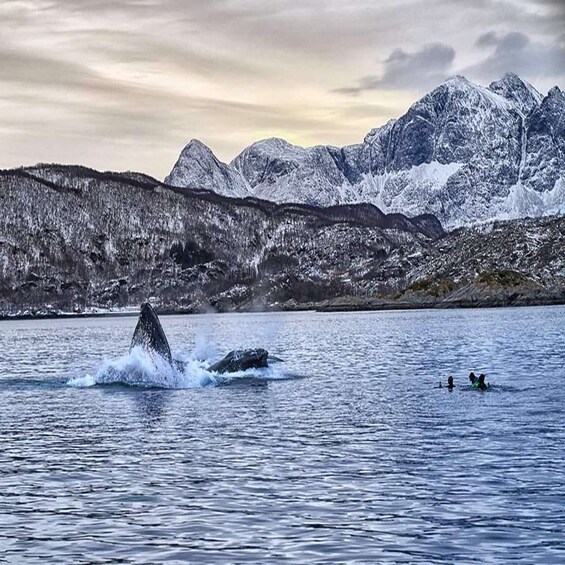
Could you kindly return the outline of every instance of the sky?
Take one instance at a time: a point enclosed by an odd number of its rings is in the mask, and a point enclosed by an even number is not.
[[[103,170],[136,170],[164,179],[189,139],[199,138],[227,163],[253,141],[275,136],[299,145],[329,144],[338,146],[360,142],[369,130],[403,114],[413,102],[455,73],[485,85],[508,72],[516,72],[545,94],[555,84],[565,89],[565,0],[46,0],[0,0],[0,169],[49,162],[86,165]]]

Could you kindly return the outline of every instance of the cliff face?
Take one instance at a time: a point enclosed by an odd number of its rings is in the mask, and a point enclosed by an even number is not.
[[[186,188],[206,188],[222,194],[242,197],[251,195],[276,202],[299,202],[324,206],[361,202],[373,203],[385,212],[399,212],[409,215],[432,213],[448,228],[494,220],[565,213],[565,94],[556,86],[545,97],[516,75],[510,74],[486,87],[474,84],[460,76],[450,79],[416,102],[403,116],[369,132],[362,143],[341,148],[326,146],[302,148],[277,138],[259,141],[247,148],[229,164],[222,163],[201,142],[191,141],[183,151],[165,183]]]

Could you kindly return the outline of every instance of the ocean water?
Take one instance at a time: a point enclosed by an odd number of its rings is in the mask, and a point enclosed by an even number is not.
[[[163,379],[127,353],[136,318],[111,318],[0,322],[0,563],[336,563],[565,563],[565,307],[396,312],[257,314],[161,317],[175,355],[187,361],[187,371]],[[264,346],[285,361],[266,371],[248,372],[221,379],[208,373],[205,366],[233,348]],[[469,389],[468,371],[485,372],[491,388],[484,392]],[[435,387],[451,374],[455,377],[455,391]]]

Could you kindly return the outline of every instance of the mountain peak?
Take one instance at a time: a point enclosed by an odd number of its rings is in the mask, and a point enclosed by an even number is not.
[[[503,97],[517,105],[518,109],[524,114],[528,114],[536,107],[540,104],[543,98],[541,94],[529,83],[514,73],[508,72],[500,79],[491,83],[487,89]]]
[[[462,75],[455,75],[450,77],[437,88],[448,87],[454,87],[460,89],[462,88],[465,89],[476,87],[478,86],[471,82],[464,76]]]
[[[300,147],[295,145],[282,138],[276,137],[269,137],[271,138],[266,138],[253,143],[250,147],[260,148],[265,149],[272,151],[283,151],[295,149],[304,149]]]
[[[210,154],[214,155],[211,149],[201,141],[195,138],[189,141],[183,149],[180,156],[185,155]]]
[[[244,161],[251,159],[256,159],[261,155],[266,156],[270,159],[277,159],[281,158],[286,160],[291,159],[301,159],[307,150],[302,147],[296,146],[281,138],[275,137],[271,137],[255,142],[238,155],[230,164],[238,169],[242,167]]]
[[[520,77],[520,76],[513,72],[507,72],[499,79],[490,84],[501,83],[508,84],[514,86],[526,85],[526,86],[530,87],[532,86]]]
[[[216,157],[211,149],[198,139],[192,139],[183,149],[172,171],[165,179],[165,183],[175,186],[194,189],[209,189],[230,196],[248,196],[245,180],[228,165],[222,162]]]
[[[462,75],[455,75],[447,80],[415,104],[431,99],[435,99],[440,101],[442,107],[445,101],[445,95],[458,101],[464,101],[465,104],[477,105],[478,104],[501,108],[508,108],[511,103],[506,97],[490,89],[478,84],[472,82]]]
[[[553,98],[565,98],[565,93],[557,86],[553,86],[550,90],[548,94],[548,97]]]

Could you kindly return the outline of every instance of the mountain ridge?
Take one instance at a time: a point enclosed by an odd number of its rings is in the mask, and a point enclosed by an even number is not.
[[[264,213],[274,216],[278,216],[290,213],[308,215],[330,222],[358,224],[368,227],[376,227],[388,229],[397,229],[414,233],[420,233],[426,237],[437,238],[444,236],[445,232],[436,217],[430,214],[422,214],[412,217],[397,213],[385,214],[375,205],[368,203],[359,203],[320,207],[302,203],[278,203],[249,196],[245,197],[227,196],[205,189],[198,189],[188,192],[178,187],[164,184],[147,174],[132,172],[99,171],[88,167],[79,165],[39,164],[32,166],[26,166],[13,169],[0,169],[0,178],[21,177],[43,184],[52,189],[80,193],[80,179],[87,179],[103,182],[116,182],[135,186],[150,190],[166,189],[174,191],[185,197],[201,199],[211,202],[229,204],[259,209]]]
[[[131,173],[99,172],[85,167],[41,166],[0,172],[0,316],[41,315],[132,307],[150,298],[164,310],[189,312],[263,309],[439,307],[563,303],[565,299],[565,265],[563,261],[565,218],[537,219],[455,230],[446,234],[435,217],[428,215],[411,218],[398,214],[385,215],[373,205],[361,204],[322,208],[298,204],[278,204],[253,198],[230,198],[206,190],[189,190],[168,186],[148,176]]]
[[[165,182],[172,185],[191,189],[199,187],[225,194],[258,197],[278,202],[301,202],[322,206],[362,202],[371,202],[386,212],[400,212],[409,215],[432,212],[448,228],[492,220],[565,213],[565,128],[561,117],[565,111],[565,97],[559,87],[555,87],[544,97],[531,85],[516,75],[510,73],[486,87],[474,84],[460,76],[452,77],[412,105],[404,115],[368,132],[362,143],[341,147],[319,145],[303,149],[277,137],[258,141],[245,149],[228,164],[218,160],[204,144],[192,141],[186,146]]]

